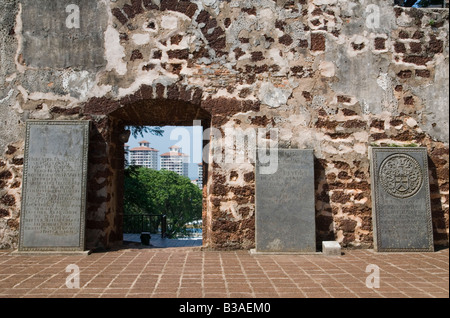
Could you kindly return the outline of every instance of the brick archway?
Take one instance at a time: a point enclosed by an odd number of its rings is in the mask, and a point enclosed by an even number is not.
[[[195,120],[201,121],[204,128],[210,128],[211,114],[201,107],[202,90],[197,88],[189,88],[182,86],[174,85],[167,87],[160,85],[153,87],[144,85],[134,94],[118,100],[103,98],[92,98],[82,106],[82,114],[93,122],[90,141],[87,218],[87,244],[89,248],[100,247],[113,247],[122,243],[123,237],[123,203],[124,161],[124,142],[119,138],[125,126],[191,126]],[[207,180],[208,169],[204,166],[204,180]],[[207,181],[203,187],[207,190]],[[202,215],[206,215],[205,208]]]

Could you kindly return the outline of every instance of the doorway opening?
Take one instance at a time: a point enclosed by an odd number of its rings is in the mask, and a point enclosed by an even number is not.
[[[124,242],[131,242],[160,247],[202,246],[203,174],[203,128],[195,121],[193,126],[126,126],[124,130],[129,131],[130,136],[124,147],[125,164],[124,177],[124,195],[123,238]]]
[[[203,159],[203,150],[210,142],[209,137],[202,132],[210,130],[211,114],[197,105],[183,101],[151,100],[141,100],[115,110],[108,115],[112,125],[112,133],[109,151],[112,155],[114,198],[113,196],[115,215],[112,230],[119,241],[128,241],[131,235],[142,244],[146,244],[147,235],[151,236],[149,244],[156,247],[185,246],[193,245],[201,246],[205,238],[204,221],[207,214],[205,201],[207,196],[208,165]]]

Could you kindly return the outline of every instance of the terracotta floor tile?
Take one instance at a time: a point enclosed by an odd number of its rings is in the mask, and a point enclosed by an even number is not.
[[[201,251],[190,248],[172,248],[168,249],[127,249],[98,254],[94,253],[87,257],[10,256],[9,252],[0,251],[0,297],[110,297],[121,298],[125,297],[200,298],[254,298],[300,298],[304,297],[323,298],[335,297],[342,298],[400,297],[404,298],[435,297],[448,298],[449,268],[448,249],[432,253],[378,253],[368,250],[344,251],[345,255],[333,259],[320,255],[251,255],[246,251]],[[368,275],[365,271],[368,264],[374,264],[380,267],[380,289],[368,289],[364,283]],[[65,270],[68,264],[77,264],[80,269],[80,289],[69,289],[64,285],[69,274]]]

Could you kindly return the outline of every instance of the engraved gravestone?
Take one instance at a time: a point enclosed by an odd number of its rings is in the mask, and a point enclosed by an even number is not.
[[[21,218],[20,229],[19,252],[34,251],[83,251],[85,247],[85,218],[87,159],[90,121],[28,121],[26,127],[26,136]]]
[[[261,173],[262,164],[258,160],[256,166],[256,252],[316,253],[315,228],[315,200],[314,177],[314,159],[313,150],[304,150],[278,149],[278,169],[272,174],[265,174]]]
[[[374,232],[374,249],[379,252],[412,251],[433,251],[433,236],[428,173],[427,148],[405,148],[377,147],[371,149],[371,175],[373,204],[372,209]]]

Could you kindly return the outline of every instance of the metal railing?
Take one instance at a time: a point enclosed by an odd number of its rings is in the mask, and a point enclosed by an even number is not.
[[[148,232],[152,234],[161,234],[162,239],[166,237],[167,229],[167,219],[166,215],[142,214],[138,214],[134,215],[124,215],[123,224],[123,233],[134,234],[139,234],[143,232]]]

